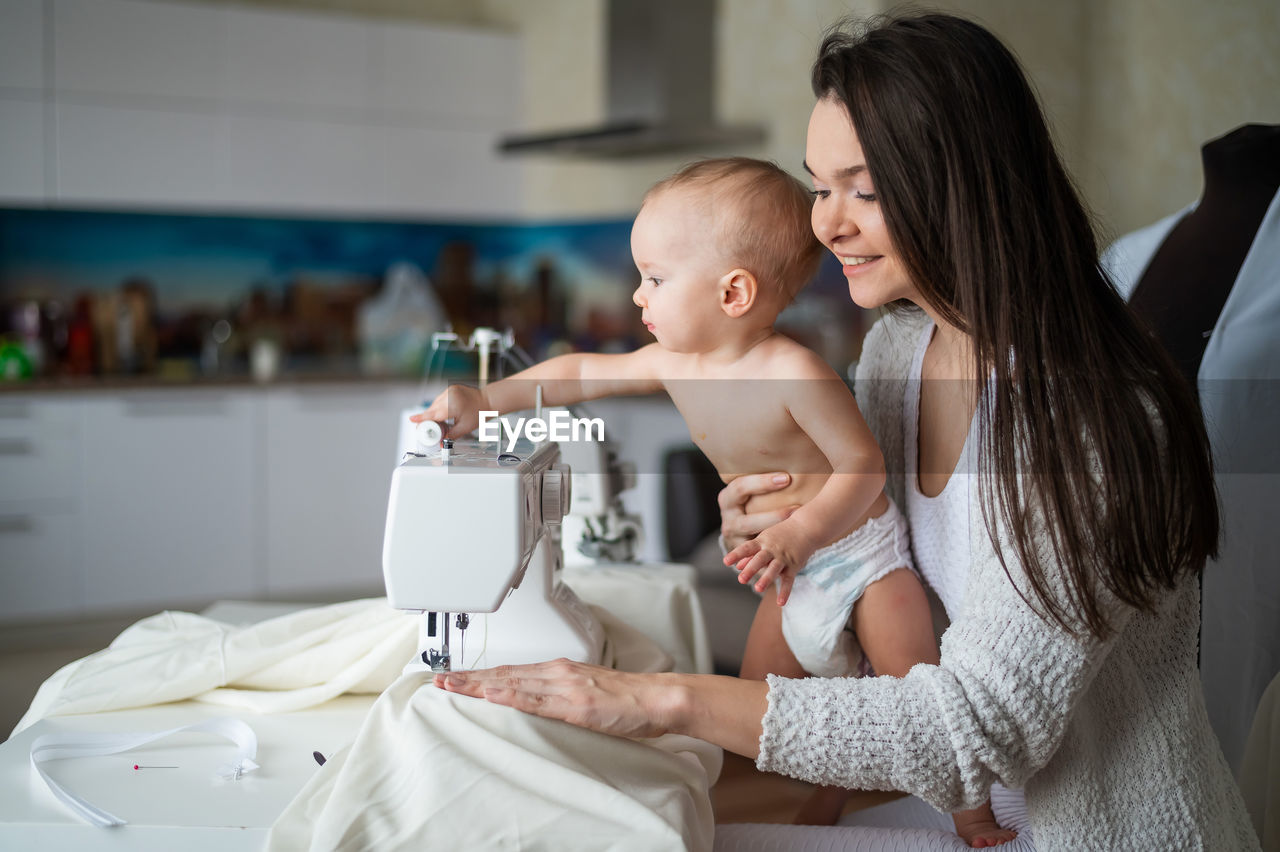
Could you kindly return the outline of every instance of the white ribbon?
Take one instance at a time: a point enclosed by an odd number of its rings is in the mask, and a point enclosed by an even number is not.
[[[109,755],[131,750],[156,740],[183,732],[206,732],[230,739],[239,749],[235,760],[218,768],[217,774],[221,777],[237,781],[244,774],[256,769],[257,738],[253,730],[242,720],[231,718],[217,718],[158,732],[98,733],[90,732],[47,734],[37,737],[31,746],[30,765],[43,780],[55,797],[85,821],[100,827],[124,826],[126,821],[93,805],[82,798],[69,792],[48,775],[41,764],[47,761],[67,758]]]

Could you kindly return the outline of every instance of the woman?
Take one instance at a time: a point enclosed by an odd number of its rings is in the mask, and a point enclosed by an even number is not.
[[[1190,391],[1099,270],[1090,223],[1051,144],[1038,104],[1012,54],[979,25],[944,15],[910,15],[827,36],[812,72],[815,96],[804,162],[814,181],[814,232],[843,263],[852,299],[862,306],[894,308],[868,335],[858,370],[857,396],[890,467],[888,491],[910,518],[916,563],[949,610],[939,666],[917,665],[904,677],[748,681],[714,676],[634,675],[563,662],[444,676],[438,686],[617,735],[691,734],[757,760],[758,767],[820,784],[908,791],[945,812],[975,806],[996,782],[1025,791],[1033,842],[1040,848],[1253,848],[1258,844],[1206,719],[1197,671],[1198,574],[1218,543],[1217,511],[1204,429]],[[744,513],[745,504],[779,486],[765,476],[735,479],[722,493],[723,531],[730,547],[777,521],[785,511]]]

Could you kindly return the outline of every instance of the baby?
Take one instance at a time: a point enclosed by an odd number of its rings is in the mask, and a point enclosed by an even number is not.
[[[741,676],[845,676],[856,673],[864,653],[877,673],[901,676],[918,662],[938,662],[928,604],[911,566],[905,521],[883,492],[885,477],[882,455],[847,386],[820,356],[774,330],[775,319],[815,272],[822,249],[810,226],[811,196],[803,185],[774,164],[745,157],[699,161],[654,186],[646,195],[631,231],[631,249],[642,280],[632,297],[656,342],[627,354],[572,354],[553,358],[481,389],[452,385],[412,420],[453,421],[445,437],[465,436],[477,427],[481,410],[503,413],[533,408],[538,385],[544,405],[559,406],[606,396],[666,391],[685,420],[693,440],[727,482],[743,474],[788,471],[788,486],[751,502],[747,511],[791,510],[787,517],[726,555],[725,562],[759,593],[776,584],[776,596],[764,595],[747,640]],[[823,789],[805,806],[800,821],[834,823],[848,792]],[[995,828],[989,806],[969,813]],[[972,842],[961,814],[956,815],[958,830]]]

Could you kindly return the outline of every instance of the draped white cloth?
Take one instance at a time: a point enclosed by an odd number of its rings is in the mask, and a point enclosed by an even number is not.
[[[400,675],[417,648],[419,617],[390,608],[381,597],[298,610],[247,625],[184,612],[164,612],[132,624],[104,650],[65,666],[43,684],[14,733],[50,716],[88,714],[190,700],[232,708],[253,726],[255,713],[283,713],[319,705],[345,692],[380,694],[351,743],[330,756],[278,818],[267,845],[274,849],[686,849],[709,852],[715,827],[708,791],[720,772],[721,749],[685,736],[625,741],[434,689],[422,675]],[[605,630],[605,664],[631,672],[709,668],[709,647],[690,568],[673,564],[574,569],[574,586],[584,600],[618,607],[620,614],[592,605]],[[260,772],[272,775],[270,742]]]
[[[91,713],[146,706],[189,699],[254,712],[286,712],[317,705],[346,692],[377,694],[393,681],[417,649],[418,617],[392,608],[381,597],[305,609],[246,626],[231,624],[188,612],[166,611],[144,619],[127,628],[104,650],[68,664],[42,684],[14,734],[47,716]]]
[[[632,850],[681,849],[709,852],[715,828],[708,789],[720,773],[721,751],[702,741],[673,734],[650,740],[632,740],[599,734],[476,699],[438,691],[423,674],[404,675],[378,698],[351,746],[332,757],[295,798],[272,828],[266,849],[281,852],[332,850]]]

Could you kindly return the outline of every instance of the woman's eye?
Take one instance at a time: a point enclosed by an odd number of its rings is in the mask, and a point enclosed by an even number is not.
[[[810,190],[810,194],[816,199],[822,199],[828,197],[830,193],[830,191],[826,189],[814,189]]]
[[[855,191],[854,195],[857,199],[868,202],[874,202],[877,198],[875,194],[870,192]]]

